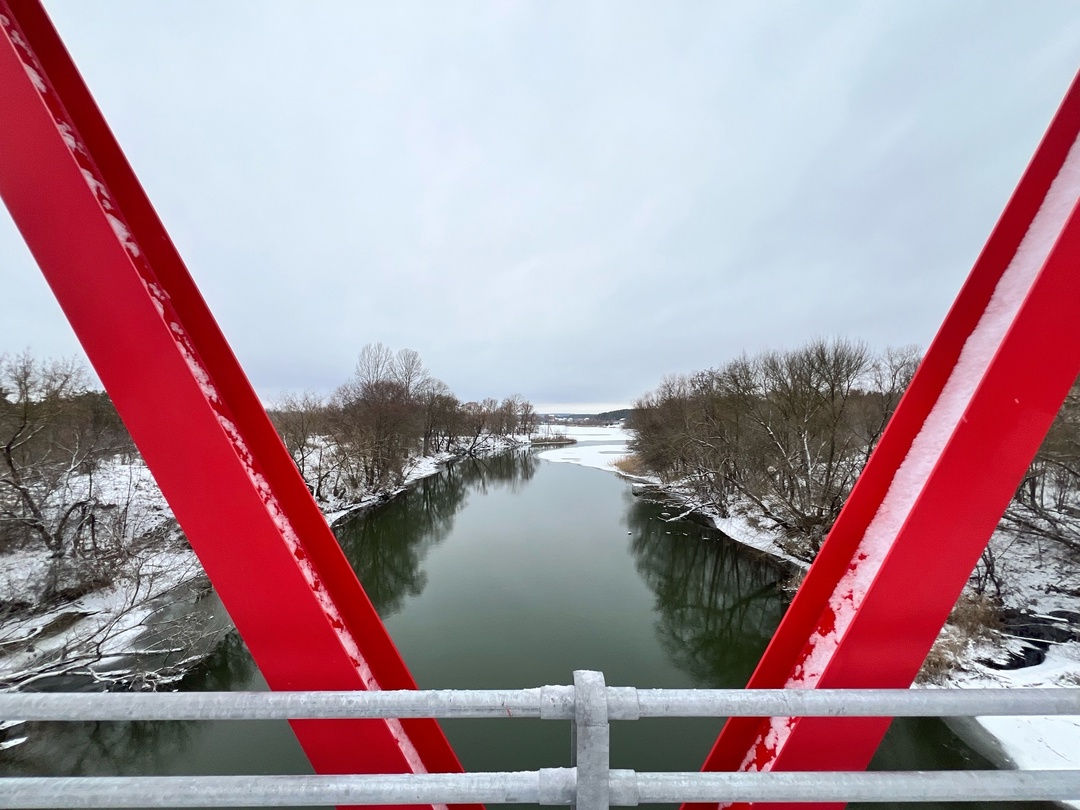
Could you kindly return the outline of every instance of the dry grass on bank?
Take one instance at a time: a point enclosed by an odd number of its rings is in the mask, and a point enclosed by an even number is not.
[[[635,455],[630,455],[612,462],[612,466],[621,473],[632,476],[646,476],[649,472],[640,459]]]
[[[966,592],[961,595],[952,611],[946,624],[927,657],[916,679],[916,683],[931,684],[943,684],[970,646],[981,641],[995,640],[1002,625],[1000,614],[1000,605],[990,597]]]

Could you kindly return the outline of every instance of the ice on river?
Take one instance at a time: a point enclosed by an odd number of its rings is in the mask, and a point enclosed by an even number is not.
[[[540,459],[552,462],[569,463],[613,472],[615,463],[630,455],[628,444],[632,434],[622,427],[580,426],[569,425],[556,427],[556,432],[577,440],[578,444],[550,449],[538,454]]]

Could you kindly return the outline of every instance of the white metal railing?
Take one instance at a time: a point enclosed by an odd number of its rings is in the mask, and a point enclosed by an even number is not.
[[[1060,800],[1080,800],[1079,770],[896,772],[643,773],[609,768],[609,721],[654,717],[883,716],[1080,715],[1080,688],[995,690],[672,690],[607,687],[600,672],[576,671],[573,686],[549,686],[520,690],[471,690],[273,693],[0,693],[0,719],[49,721],[388,718],[535,718],[571,721],[574,767],[521,772],[403,775],[295,776],[56,777],[0,777],[0,806],[7,808],[232,807],[314,805],[512,803],[577,806],[581,810],[654,803],[759,801],[768,802],[863,802]]]

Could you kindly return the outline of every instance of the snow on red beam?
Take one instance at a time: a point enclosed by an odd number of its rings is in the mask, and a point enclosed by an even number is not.
[[[333,536],[38,0],[0,0],[0,194],[257,664],[273,689],[343,690],[408,689],[416,686]],[[462,770],[434,720],[320,721],[297,721],[292,725],[314,768],[321,773],[357,772],[418,773]]]
[[[1080,76],[1072,86],[841,513],[747,686],[754,688],[893,688],[910,686],[1080,369],[1080,195]],[[736,718],[726,724],[704,766],[705,770],[858,770],[866,767],[889,725],[890,718]]]

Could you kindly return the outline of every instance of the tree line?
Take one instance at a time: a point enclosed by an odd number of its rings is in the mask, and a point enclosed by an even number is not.
[[[52,561],[49,585],[35,595],[38,599],[71,598],[99,584],[144,538],[130,507],[131,492],[118,491],[115,465],[127,465],[139,456],[107,393],[92,388],[86,367],[78,359],[41,360],[28,351],[15,355],[0,355],[0,554],[37,547]],[[508,437],[534,432],[537,417],[531,404],[519,396],[463,403],[427,370],[418,353],[407,348],[394,352],[379,342],[362,348],[352,377],[327,396],[309,393],[283,396],[270,415],[304,478],[318,498],[346,505],[366,495],[400,487],[420,457],[448,453],[476,455]]]
[[[368,493],[391,490],[401,485],[420,458],[439,454],[478,455],[515,436],[532,434],[538,421],[532,404],[519,396],[461,402],[444,382],[433,376],[413,349],[392,350],[379,342],[362,348],[352,377],[326,397],[311,393],[285,395],[270,414],[296,464],[318,501],[350,501]]]
[[[859,341],[821,338],[796,349],[740,357],[718,367],[686,375],[672,375],[636,402],[628,424],[634,431],[631,465],[685,489],[696,504],[714,509],[724,517],[737,512],[756,525],[777,533],[786,552],[808,561],[815,556],[916,369],[920,356],[914,346],[875,352]],[[1036,532],[1080,550],[1077,519],[1080,515],[1080,396],[1075,386],[1007,512],[1005,520],[1028,532]]]
[[[225,627],[207,612],[190,609],[209,586],[107,394],[92,387],[90,375],[81,361],[40,359],[29,352],[0,356],[0,647],[0,688],[38,684],[61,677],[80,676],[97,683],[159,685],[171,682],[214,647]],[[421,455],[473,454],[510,443],[505,438],[534,431],[536,418],[532,405],[519,397],[463,403],[425,368],[417,353],[374,344],[361,351],[354,375],[326,397],[309,394],[285,396],[272,415],[292,456],[324,508],[344,508],[401,485]],[[78,600],[89,594],[106,594],[107,609],[87,612]],[[173,617],[163,624],[153,618],[171,612]]]

